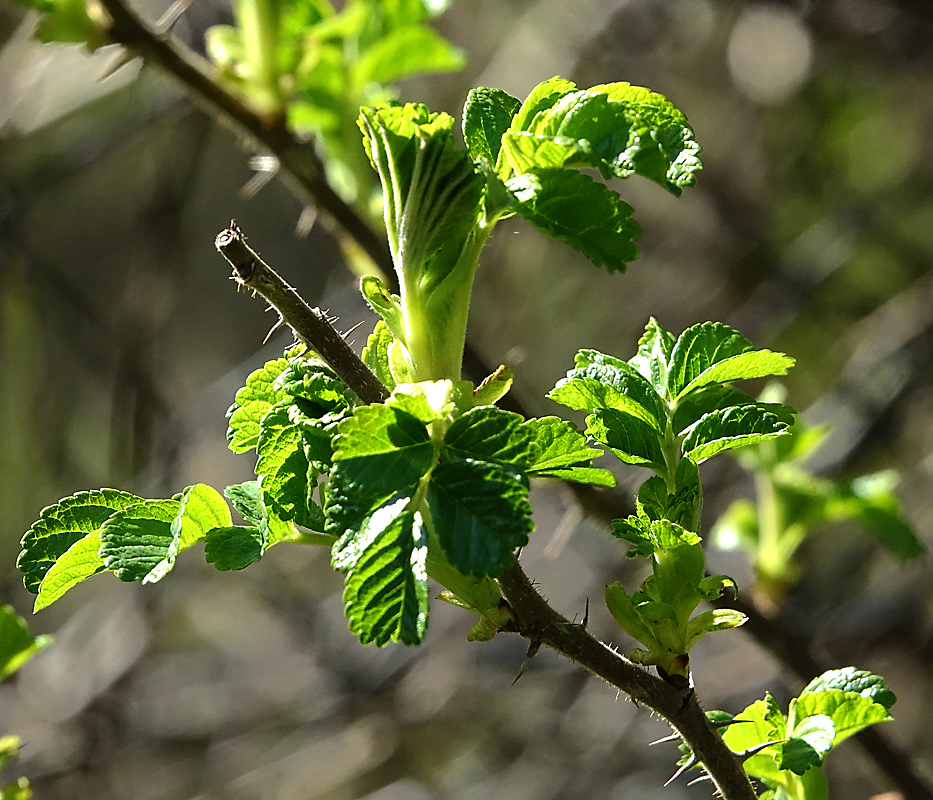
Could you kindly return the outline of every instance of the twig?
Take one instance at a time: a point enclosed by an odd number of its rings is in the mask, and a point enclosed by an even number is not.
[[[381,402],[388,397],[388,390],[356,355],[320,309],[311,307],[273,270],[269,267],[247,243],[235,221],[231,221],[230,226],[216,236],[215,243],[217,248],[234,269],[234,275],[238,283],[251,289],[261,296],[279,313],[281,321],[290,326],[300,341],[318,352],[344,382],[366,403]]]

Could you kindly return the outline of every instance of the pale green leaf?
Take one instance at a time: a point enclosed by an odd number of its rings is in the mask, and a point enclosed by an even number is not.
[[[227,434],[228,444],[231,450],[238,453],[245,452],[256,447],[260,432],[260,421],[270,408],[285,397],[285,392],[281,389],[276,389],[273,384],[278,377],[289,365],[288,359],[282,358],[267,362],[261,369],[255,371],[248,376],[246,383],[236,394],[234,403],[228,411],[229,425]]]
[[[874,674],[869,671],[850,666],[838,669],[830,670],[815,678],[804,688],[800,695],[830,690],[836,690],[848,693],[853,693],[870,699],[888,709],[896,702],[897,698],[887,685],[882,677]]]
[[[0,680],[4,679],[16,671],[31,658],[46,647],[52,642],[52,636],[42,635],[35,637],[31,634],[24,619],[17,614],[11,605],[0,605]]]
[[[370,47],[351,65],[351,79],[358,89],[366,89],[369,84],[390,84],[416,74],[431,74],[460,71],[466,64],[465,54],[431,28],[421,25],[411,25],[393,31]]]
[[[683,456],[688,457],[698,464],[721,452],[743,446],[756,443],[782,435],[788,426],[773,414],[755,405],[746,405],[717,410],[702,417],[687,433],[682,446]]]
[[[101,544],[99,531],[93,531],[73,544],[55,563],[45,575],[40,585],[34,608],[34,613],[50,605],[83,580],[105,570],[104,560],[98,555]]]
[[[144,500],[129,493],[111,489],[104,489],[97,491],[84,491],[63,499],[57,503],[42,510],[39,519],[24,536],[22,542],[23,549],[17,561],[17,566],[24,574],[24,582],[27,589],[34,593],[38,593],[41,581],[52,566],[73,544],[98,529],[113,513]]]
[[[470,90],[463,110],[463,131],[464,139],[471,156],[476,160],[485,159],[492,167],[497,163],[503,134],[508,130],[514,116],[521,105],[520,101],[500,89],[481,87]]]

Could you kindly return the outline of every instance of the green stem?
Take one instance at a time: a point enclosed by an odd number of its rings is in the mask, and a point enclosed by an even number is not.
[[[281,85],[278,63],[280,9],[279,0],[238,0],[235,7],[239,27],[241,31],[246,58],[251,70],[251,96],[262,116],[276,119],[284,117],[286,103]]]

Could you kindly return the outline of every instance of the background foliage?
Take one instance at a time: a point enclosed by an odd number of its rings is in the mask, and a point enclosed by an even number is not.
[[[511,364],[522,398],[536,415],[559,413],[543,395],[568,368],[580,346],[628,357],[650,312],[676,333],[701,319],[722,319],[760,346],[793,354],[798,364],[787,379],[789,402],[835,430],[814,462],[827,475],[853,475],[898,466],[906,512],[929,543],[933,340],[933,160],[928,136],[933,110],[933,14],[924,3],[862,0],[764,5],[715,0],[457,1],[437,25],[470,59],[463,73],[409,82],[400,97],[455,112],[471,85],[499,86],[517,96],[556,73],[585,86],[623,79],[661,91],[686,112],[706,150],[699,185],[676,201],[648,182],[625,182],[624,195],[639,211],[641,257],[624,277],[606,275],[568,247],[547,241],[517,219],[503,224],[482,256],[470,336],[490,362]],[[110,580],[90,581],[30,623],[34,631],[54,631],[57,642],[0,688],[0,720],[27,743],[17,767],[42,797],[408,798],[708,796],[708,789],[658,786],[673,760],[664,748],[643,749],[665,730],[593,679],[546,654],[510,689],[525,649],[516,638],[469,646],[464,619],[438,605],[422,649],[363,649],[345,629],[338,581],[322,552],[292,549],[231,578],[194,558],[180,558],[171,581],[144,589]],[[116,486],[145,496],[165,496],[197,480],[220,486],[249,478],[225,445],[223,412],[248,371],[282,351],[282,337],[257,350],[272,320],[229,286],[212,237],[235,215],[264,256],[311,300],[338,313],[347,329],[365,315],[333,243],[318,226],[303,240],[292,235],[302,208],[276,181],[249,199],[236,193],[253,175],[233,136],[212,124],[159,75],[130,66],[98,85],[90,81],[109,54],[42,50],[28,38],[30,20],[19,7],[0,7],[0,383],[0,597],[25,613],[31,604],[13,567],[19,539],[40,508],[81,487]],[[903,568],[857,525],[844,523],[808,541],[801,554],[801,583],[788,594],[788,611],[834,659],[883,674],[902,701],[888,734],[930,762],[931,618],[929,561]],[[570,615],[631,569],[611,536],[581,517],[561,489],[535,488],[538,531],[522,560],[555,606]],[[737,710],[781,685],[779,668],[740,632],[695,649],[693,664],[707,706]],[[715,462],[704,468],[705,528],[752,484],[737,465]],[[857,800],[885,787],[852,747],[827,762],[834,793]],[[199,48],[204,27],[230,21],[220,3],[199,2],[182,18],[176,32]],[[751,575],[740,554],[711,551],[711,567],[747,585]],[[620,636],[596,601],[590,625],[597,634]],[[631,494],[643,472],[621,472],[622,491]],[[788,684],[777,698],[782,708],[802,687]]]

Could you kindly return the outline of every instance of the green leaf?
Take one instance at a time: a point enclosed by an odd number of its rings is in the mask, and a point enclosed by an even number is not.
[[[52,566],[45,575],[40,585],[34,608],[34,613],[52,604],[80,582],[106,569],[103,559],[98,555],[101,544],[99,531],[94,531],[73,544]]]
[[[615,620],[627,634],[653,651],[657,652],[663,649],[661,644],[656,636],[652,626],[648,625],[640,613],[633,597],[627,593],[621,583],[617,582],[606,586],[605,593],[605,599],[607,607]]]
[[[460,572],[478,577],[497,576],[514,561],[514,550],[525,545],[533,525],[527,487],[512,472],[497,464],[468,460],[441,462],[432,472],[428,493],[432,522],[442,548],[450,561]]]
[[[785,374],[795,361],[783,354],[764,350],[756,351],[748,340],[729,326],[715,322],[706,322],[691,327],[684,331],[678,339],[671,354],[667,390],[669,397],[676,399],[704,386],[716,383],[727,383],[735,380]]]
[[[219,571],[240,570],[260,560],[264,549],[266,536],[260,528],[255,526],[227,526],[213,529],[208,533],[205,548],[205,561],[213,564]]]
[[[693,427],[689,429],[682,445],[683,457],[689,457],[698,464],[721,452],[743,446],[756,443],[782,435],[788,426],[773,414],[756,405],[747,405],[717,410],[702,417]]]
[[[540,167],[595,167],[606,177],[638,174],[658,183],[673,194],[680,195],[683,187],[695,184],[695,172],[702,166],[698,157],[700,149],[684,115],[662,96],[625,83],[609,84],[575,91],[573,84],[555,79],[536,88],[523,105],[503,139],[503,153],[511,170],[518,174]],[[500,158],[499,172],[506,178],[506,166]]]
[[[26,662],[52,642],[52,636],[42,635],[35,637],[31,634],[24,619],[17,614],[11,605],[0,605],[0,680],[4,679],[15,672]]]
[[[708,633],[725,630],[740,626],[748,620],[745,614],[732,609],[714,609],[703,613],[693,618],[688,622],[686,630],[686,648],[688,652],[700,638]]]
[[[205,539],[209,532],[217,528],[224,528],[232,524],[230,511],[222,495],[206,484],[196,484],[185,489],[181,495],[179,509],[171,527],[173,539],[162,561],[150,570],[143,580],[145,584],[159,581],[173,568],[176,557],[180,552]]]
[[[893,720],[886,707],[867,696],[835,690],[825,690],[817,692],[808,692],[800,695],[793,703],[791,713],[801,722],[815,715],[824,715],[832,720],[835,732],[831,745],[836,746],[850,736],[871,725]]]
[[[822,765],[825,754],[833,747],[834,731],[833,721],[825,715],[815,715],[803,719],[788,736],[788,740],[781,747],[780,768],[789,770],[798,775],[803,775],[809,768]]]
[[[270,408],[285,397],[285,392],[281,389],[276,389],[273,384],[278,377],[289,365],[288,359],[282,358],[267,362],[261,369],[255,371],[248,376],[246,383],[236,394],[234,403],[227,412],[229,423],[227,435],[229,449],[240,454],[256,447],[260,432],[260,422]]]
[[[463,51],[453,45],[431,28],[421,25],[412,25],[393,31],[370,47],[354,62],[351,69],[352,81],[360,89],[364,89],[370,84],[387,85],[417,74],[431,74],[460,71],[465,65],[466,59]]]
[[[425,560],[427,553],[427,539],[418,513],[410,509],[410,498],[400,498],[369,517],[361,528],[357,542],[357,555],[349,569],[343,598],[351,632],[357,635],[362,643],[383,646],[392,640],[411,645],[420,643],[424,636],[428,613],[428,590]]]
[[[506,185],[517,201],[516,211],[544,234],[568,243],[588,257],[596,266],[603,267],[609,272],[624,272],[629,262],[638,258],[638,250],[634,242],[641,232],[639,226],[631,219],[632,209],[616,192],[586,174],[554,168],[541,167],[529,170],[509,180]]]
[[[567,377],[559,381],[547,396],[563,405],[576,410],[594,411],[598,409],[614,409],[625,412],[642,420],[660,433],[666,428],[667,415],[663,402],[648,380],[627,363],[593,350],[581,350],[576,357],[577,367],[567,373]]]
[[[609,487],[615,486],[617,480],[609,471],[590,467],[594,458],[603,455],[602,451],[588,446],[586,436],[577,430],[573,424],[557,417],[550,416],[526,421],[524,425],[531,433],[538,450],[536,457],[526,468],[527,474],[538,477],[552,477]]]
[[[99,553],[107,569],[112,570],[122,581],[142,581],[165,559],[173,542],[172,524],[181,509],[181,503],[177,500],[144,500],[115,513],[106,520],[100,529],[101,547]]]
[[[325,507],[327,532],[339,537],[333,551],[334,568],[347,569],[343,551],[353,547],[360,527],[367,517],[396,495],[412,497],[421,480],[435,462],[434,447],[424,423],[402,409],[385,405],[373,405],[357,408],[352,417],[341,423],[335,440],[334,467],[330,476]]]
[[[36,30],[36,37],[43,42],[80,42],[86,44],[88,50],[92,51],[112,41],[109,35],[90,14],[85,0],[24,0],[25,4],[31,6],[44,14]]]
[[[804,688],[800,695],[831,690],[836,690],[848,693],[853,693],[870,699],[888,710],[896,702],[897,698],[887,685],[882,677],[874,674],[869,671],[850,666],[838,669],[830,670],[815,678]]]
[[[258,458],[255,469],[263,492],[263,502],[276,515],[285,520],[294,520],[297,524],[307,527],[320,526],[320,520],[312,513],[309,496],[316,483],[316,472],[311,468],[305,451],[302,427],[298,423],[294,406],[283,404],[274,407],[265,415],[257,445]],[[314,479],[309,483],[309,470]]]
[[[658,472],[664,472],[666,468],[664,457],[658,432],[638,417],[615,409],[598,410],[587,417],[587,434],[600,443],[610,448],[617,458],[626,463],[648,467]]]
[[[384,342],[386,363],[378,368],[388,370],[391,377],[391,361],[389,357],[389,348],[394,340],[405,340],[405,326],[403,310],[398,296],[390,292],[383,282],[377,277],[373,275],[366,275],[361,279],[360,290],[368,305],[382,318],[381,323],[385,331],[380,337]]]
[[[464,139],[471,156],[478,161],[484,158],[492,167],[497,163],[503,135],[508,129],[522,102],[500,89],[480,87],[470,90],[463,110],[463,131]]]
[[[114,489],[104,489],[97,491],[86,491],[78,493],[42,510],[39,519],[24,536],[22,542],[23,549],[17,561],[18,568],[24,573],[24,583],[29,592],[38,593],[41,582],[54,563],[76,542],[98,529],[115,512],[142,501],[140,497]]]
[[[648,557],[660,551],[671,550],[682,547],[690,547],[698,544],[702,541],[699,535],[665,519],[653,520],[632,516],[625,519],[617,519],[612,521],[612,534],[625,540],[635,546],[632,554]]]
[[[494,372],[485,378],[473,392],[473,401],[475,405],[493,405],[507,393],[513,384],[513,374],[511,368],[501,364]]]
[[[651,317],[644,333],[639,340],[637,353],[628,363],[633,367],[651,383],[657,393],[662,396],[666,395],[668,380],[668,365],[675,343],[673,335],[666,331],[655,318]]]
[[[383,384],[391,391],[395,388],[396,382],[391,370],[390,347],[396,340],[383,319],[379,320],[369,338],[361,356],[363,361]]]
[[[524,425],[520,415],[491,406],[481,406],[469,410],[455,421],[448,430],[444,438],[443,451],[447,459],[471,459],[515,466],[523,471],[536,460],[538,449],[533,440],[532,431]]]

